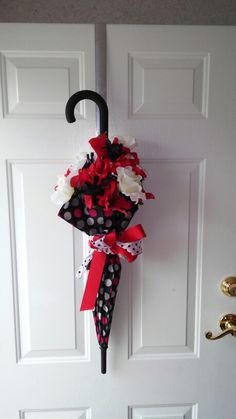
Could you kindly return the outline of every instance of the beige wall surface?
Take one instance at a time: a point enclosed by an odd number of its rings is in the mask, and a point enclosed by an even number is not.
[[[148,24],[160,24],[213,25],[236,25],[236,0],[36,0],[0,0],[0,22],[24,22],[65,23],[91,23]]]

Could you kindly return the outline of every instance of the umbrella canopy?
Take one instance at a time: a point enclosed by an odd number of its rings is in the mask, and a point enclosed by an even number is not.
[[[144,191],[142,182],[146,175],[140,166],[137,153],[131,151],[136,142],[133,137],[114,137],[112,141],[108,139],[108,111],[106,103],[97,93],[90,91],[82,91],[73,95],[66,104],[66,115],[68,122],[74,122],[74,108],[79,101],[85,99],[93,100],[98,105],[100,112],[100,136],[92,138],[89,142],[94,151],[89,154],[83,153],[70,166],[66,172],[60,179],[53,195],[53,200],[61,206],[58,215],[66,221],[91,237],[89,243],[92,251],[78,270],[79,277],[85,270],[89,271],[87,282],[80,310],[92,310],[95,323],[97,337],[101,352],[101,372],[106,374],[106,356],[117,290],[120,279],[121,269],[120,256],[126,258],[128,262],[132,262],[142,251],[141,239],[145,236],[142,226],[138,225],[127,229],[130,222],[138,207],[146,199],[154,198],[152,194]]]

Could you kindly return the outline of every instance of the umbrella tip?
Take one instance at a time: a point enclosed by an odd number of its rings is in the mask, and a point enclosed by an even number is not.
[[[106,356],[107,348],[102,347],[100,348],[101,350],[101,372],[102,374],[106,374]]]

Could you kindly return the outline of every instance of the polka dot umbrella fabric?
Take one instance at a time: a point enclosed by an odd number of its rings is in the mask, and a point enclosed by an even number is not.
[[[131,137],[114,137],[111,141],[105,133],[89,141],[93,151],[89,153],[80,153],[66,171],[64,175],[58,177],[58,181],[52,199],[55,203],[61,206],[58,215],[64,220],[90,237],[91,254],[79,270],[80,276],[85,268],[89,273],[84,296],[89,302],[81,305],[82,309],[92,309],[98,342],[101,348],[105,350],[108,344],[117,291],[121,273],[121,256],[132,262],[142,251],[140,238],[144,236],[143,230],[129,225],[135,213],[145,200],[155,198],[152,194],[144,190],[143,184],[146,174],[141,167],[137,153],[133,150],[136,145],[135,139]],[[96,267],[92,266],[96,257]]]

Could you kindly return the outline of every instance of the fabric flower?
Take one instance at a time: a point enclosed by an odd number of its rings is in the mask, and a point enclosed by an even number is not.
[[[125,214],[127,214],[127,211],[131,209],[133,204],[128,200],[124,197],[119,194],[117,198],[113,203],[112,206],[112,210],[115,211],[115,210]]]
[[[99,158],[104,159],[109,159],[112,161],[114,161],[123,154],[131,150],[129,149],[125,149],[124,147],[117,137],[114,137],[112,142],[109,140],[106,133],[104,133],[95,138],[90,139],[89,142]]]
[[[107,147],[108,143],[108,138],[106,134],[104,133],[97,137],[90,139],[89,142],[92,147],[96,153],[99,158],[103,158],[108,157],[108,151]]]
[[[58,176],[58,182],[54,192],[51,197],[51,199],[56,205],[60,205],[60,206],[64,205],[67,201],[69,201],[71,197],[74,192],[74,187],[73,189],[70,185],[70,179],[67,177],[63,175],[62,176]]]
[[[64,175],[58,177],[58,183],[52,196],[52,201],[60,206],[69,201],[75,191],[82,194],[85,206],[89,209],[98,206],[103,209],[105,215],[111,215],[114,210],[125,214],[130,207],[135,204],[141,204],[143,200],[155,198],[151,193],[146,193],[143,188],[142,183],[146,175],[143,169],[139,166],[140,162],[137,153],[130,150],[136,145],[135,138],[130,136],[122,137],[114,137],[111,142],[105,132],[97,137],[89,140],[90,144],[98,156],[94,160],[94,153],[88,154],[84,152],[79,153],[74,161],[69,167]]]
[[[81,187],[86,183],[93,185],[101,185],[102,181],[107,179],[109,175],[111,172],[110,166],[110,162],[106,159],[103,160],[99,158],[97,158],[94,162],[90,164],[90,166],[86,168],[80,169],[77,175],[76,176],[72,176],[71,181],[71,186],[76,188],[77,187],[79,182],[80,187]]]
[[[105,210],[108,210],[112,205],[112,203],[116,198],[118,194],[117,187],[117,182],[114,180],[113,180],[109,182],[104,189],[104,190],[103,194],[97,197],[98,199],[98,205],[105,208]]]
[[[139,165],[140,162],[138,157],[137,154],[138,153],[130,152],[127,154],[122,155],[114,162],[112,162],[112,169],[115,174],[117,171],[117,167],[124,167],[131,166],[133,171],[137,174],[135,175],[140,175],[143,179],[146,177],[146,173],[145,172]]]
[[[137,176],[130,166],[126,167],[117,167],[116,172],[117,170],[117,178],[119,186],[119,190],[125,195],[130,197],[130,199],[136,203],[138,203],[139,199],[145,199],[145,195],[142,191],[142,186],[141,184],[142,176],[138,175]]]
[[[134,148],[136,146],[136,142],[135,137],[131,136],[123,136],[125,137],[119,136],[115,136],[113,142],[116,139],[118,139],[119,144],[121,144],[125,147],[130,149],[130,150]]]
[[[84,164],[86,163],[87,157],[87,153],[83,152],[80,152],[76,157],[76,159],[72,162],[64,175],[62,175],[58,176],[58,182],[55,188],[55,190],[51,197],[51,200],[57,205],[64,205],[71,197],[74,192],[74,188],[71,186],[70,182],[71,178],[78,174],[79,169],[83,168]]]
[[[80,169],[78,174],[72,177],[70,181],[72,187],[80,189],[83,192],[86,205],[88,208],[92,208],[93,205],[98,205],[108,210],[108,208],[112,206],[112,202],[117,198],[118,193],[117,182],[116,177],[112,174],[110,161],[107,159],[102,159],[97,156],[97,159],[87,167]]]
[[[83,168],[84,164],[86,163],[87,157],[87,153],[85,152],[80,152],[76,157],[76,159],[71,164],[69,167],[69,174],[66,176],[71,179],[74,175],[78,174],[79,169]]]

